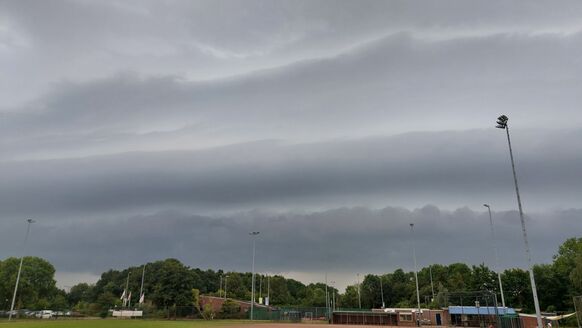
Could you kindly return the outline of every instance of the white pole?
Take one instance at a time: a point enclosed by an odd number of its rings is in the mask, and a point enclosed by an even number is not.
[[[249,233],[253,238],[253,244],[252,265],[252,288],[251,307],[251,320],[254,320],[254,313],[255,293],[255,247],[256,237],[261,232],[254,232]]]
[[[361,297],[360,284],[359,273],[357,273],[357,278],[358,284],[357,282],[358,299],[359,309],[361,309]]]
[[[494,227],[492,217],[490,206],[491,205],[485,204],[483,206],[487,207],[489,215],[490,221],[490,227],[493,244],[496,268],[495,269],[497,272],[499,286],[501,295],[502,303],[502,307],[505,308],[505,302],[502,283],[501,276],[499,261],[498,256],[498,252],[496,244],[496,239],[494,231]]]
[[[144,266],[142,272],[141,284],[140,289],[140,293],[139,298],[140,296],[140,302],[143,294],[144,279],[145,275],[145,269],[147,264],[144,264]]]
[[[225,275],[224,282],[224,299],[227,299],[227,281],[228,275]]]
[[[329,302],[328,285],[327,278],[327,271],[325,274],[325,291],[326,297],[326,316],[329,321],[329,313],[330,309]]]
[[[417,264],[415,252],[414,233],[414,224],[410,222],[411,231],[412,251],[413,255],[414,267],[415,278],[416,284],[416,290],[417,302],[418,312],[417,322],[418,326],[420,324],[420,320],[421,310],[420,304],[419,287],[417,269]]]
[[[430,282],[431,284],[432,299],[431,302],[434,302],[435,297],[433,281],[432,270],[432,265],[429,265]]]
[[[525,223],[525,220],[522,207],[517,178],[515,166],[510,137],[508,124],[506,122],[504,127],[506,131],[509,149],[515,188],[516,193],[521,224],[525,247],[526,255],[528,263],[528,268],[534,302],[534,307],[535,307],[538,326],[539,328],[543,328],[543,325],[537,292],[530,252]]]
[[[9,316],[9,321],[11,321],[14,309],[15,301],[17,293],[20,278],[23,262],[24,257],[26,252],[26,246],[29,235],[30,229],[31,224],[35,222],[35,221],[31,219],[27,219],[27,229],[24,241],[23,248],[23,253],[21,257],[15,285]]]
[[[383,291],[382,276],[380,275],[379,277],[381,290],[381,294],[382,308],[385,308],[384,296]]]

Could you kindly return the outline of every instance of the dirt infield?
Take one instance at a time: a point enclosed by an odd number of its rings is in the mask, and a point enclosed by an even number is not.
[[[262,328],[315,328],[334,327],[341,328],[339,327],[346,328],[364,328],[369,327],[367,328],[376,327],[374,328],[383,327],[390,327],[392,326],[387,326],[355,325],[329,325],[324,323],[318,324],[307,324],[299,323],[295,324],[283,323],[260,323],[256,324],[250,324],[252,325],[246,324],[242,325],[230,326],[232,328],[247,328],[251,327]]]

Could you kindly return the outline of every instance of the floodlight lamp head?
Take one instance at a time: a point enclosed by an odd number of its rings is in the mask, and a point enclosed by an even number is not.
[[[33,221],[35,220],[29,218],[28,220],[27,218],[27,222],[30,223],[34,223],[37,221]]]
[[[483,206],[488,208],[491,207],[487,204],[483,204]]]
[[[502,115],[498,117],[496,122],[497,124],[496,128],[505,129],[507,126],[508,118],[506,115]]]
[[[250,232],[249,235],[254,236],[259,235],[260,232],[256,231],[252,231],[254,232]]]

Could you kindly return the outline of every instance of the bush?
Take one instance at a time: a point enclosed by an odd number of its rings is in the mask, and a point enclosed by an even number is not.
[[[241,308],[239,304],[233,300],[227,299],[223,304],[219,314],[220,318],[227,319],[237,319],[241,318]]]

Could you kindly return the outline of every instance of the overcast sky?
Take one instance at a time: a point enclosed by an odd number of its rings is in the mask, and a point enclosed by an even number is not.
[[[190,267],[250,271],[251,247],[248,231],[260,230],[258,269],[264,272],[284,273],[304,281],[321,281],[325,272],[342,287],[355,280],[356,273],[383,273],[401,267],[411,271],[409,223],[416,222],[419,264],[465,262],[471,264],[492,263],[485,202],[491,204],[497,225],[502,267],[526,267],[505,134],[494,127],[497,115],[508,114],[534,262],[547,264],[565,238],[582,235],[581,174],[582,161],[582,3],[578,1],[126,1],[0,1],[0,258],[19,256],[27,217],[36,219],[27,253],[44,257],[56,266],[59,286],[69,286],[79,281],[93,281],[103,271],[175,256]]]

